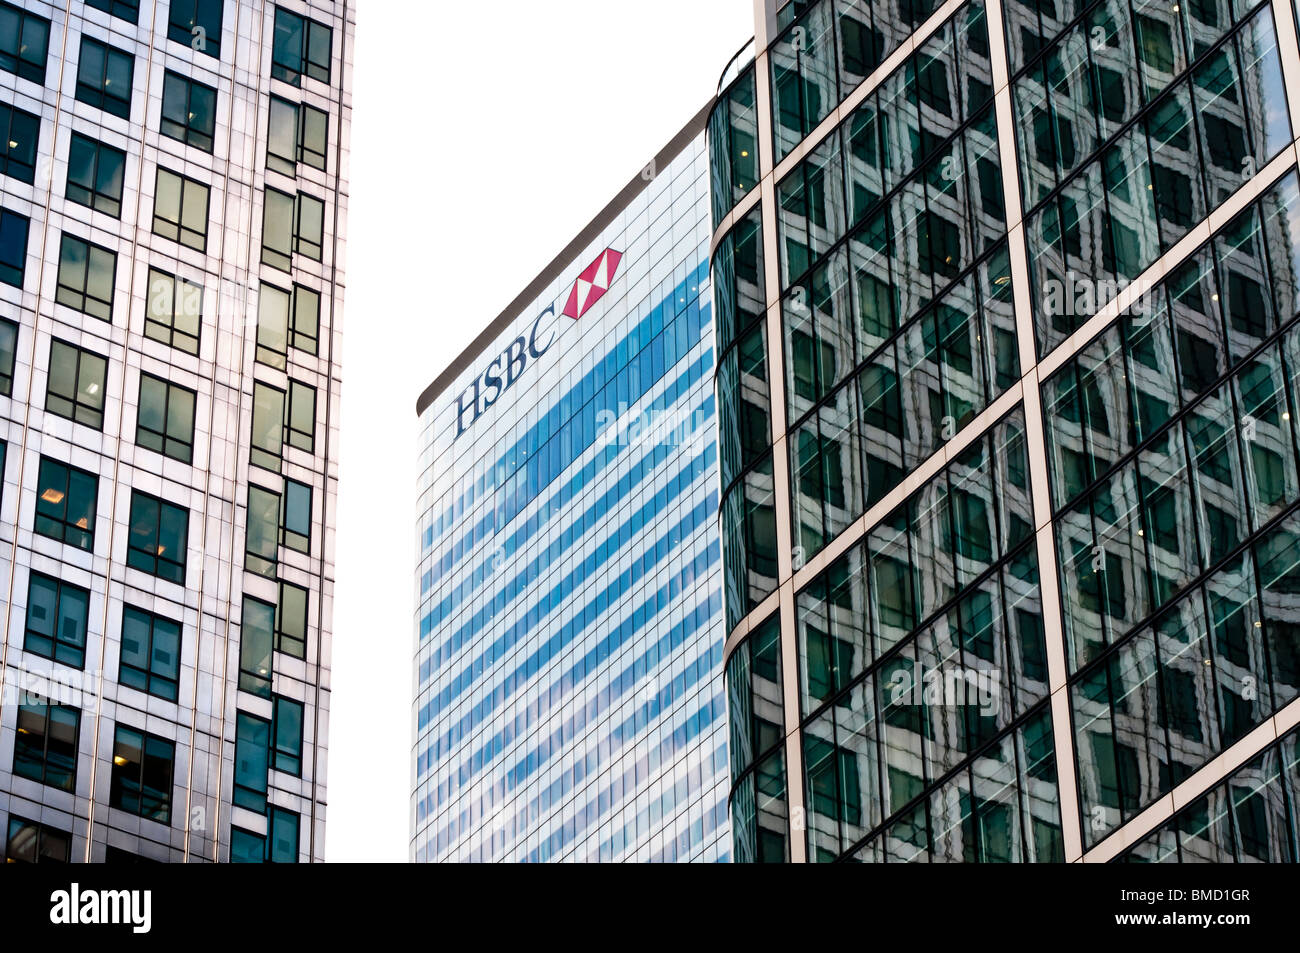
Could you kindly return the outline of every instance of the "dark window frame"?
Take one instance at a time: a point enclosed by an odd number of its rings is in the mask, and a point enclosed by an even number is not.
[[[330,83],[332,66],[333,32],[332,27],[276,6],[274,20],[271,77],[297,87],[301,85],[303,75],[326,84]],[[325,46],[325,62],[320,61],[321,43]],[[293,42],[295,31],[298,35],[297,44]]]
[[[32,82],[45,85],[48,48],[51,23],[48,19],[8,3],[0,2],[0,17],[14,18],[17,28],[15,35],[26,41],[12,50],[0,49],[0,68]],[[36,55],[27,55],[26,51],[30,49],[33,54],[39,47],[39,63]],[[29,27],[32,33],[28,37]]]
[[[74,132],[71,137],[69,152],[68,172],[65,181],[65,197],[70,201],[103,213],[120,220],[125,178],[126,152],[81,134]],[[79,149],[87,149],[93,152],[90,162],[90,184],[73,181],[73,152]],[[120,177],[115,195],[112,190],[104,188],[102,163],[107,152],[109,158],[116,160]]]
[[[119,671],[118,680],[120,684],[175,703],[179,696],[180,656],[184,639],[184,624],[155,613],[124,603],[121,638],[119,645]],[[148,631],[148,641],[143,653],[149,667],[145,669],[126,660],[126,637],[129,617],[146,626]],[[175,629],[174,666],[176,673],[175,678],[156,668],[156,654],[159,630],[164,625]],[[129,678],[122,677],[126,673],[130,673]]]
[[[207,250],[207,235],[210,224],[211,196],[211,186],[160,165],[156,171],[152,233],[205,254]],[[159,209],[159,199],[162,191],[164,174],[179,182],[177,217],[174,221],[162,214]],[[201,234],[186,225],[187,204],[194,198],[191,187],[202,190],[203,219],[204,227]],[[164,227],[160,230],[160,221]]]
[[[113,300],[104,299],[92,294],[88,287],[91,270],[91,258],[97,255],[107,255],[112,261],[109,295],[115,294],[117,256],[116,252],[63,231],[61,238],[59,263],[56,279],[56,302],[100,320],[112,322]],[[84,262],[80,276],[80,287],[65,281],[66,250],[70,244],[80,245],[84,250]]]
[[[80,669],[84,668],[89,626],[90,590],[33,570],[29,576],[28,595],[25,617],[23,650],[29,653]],[[35,604],[34,591],[37,585],[46,586],[53,590],[55,617],[52,621],[53,635],[33,630],[32,610]],[[64,608],[64,595],[81,598],[83,611],[79,641],[65,638],[66,633]],[[49,648],[45,649],[34,643],[34,639],[49,643]]]
[[[171,70],[165,70],[159,130],[163,135],[196,148],[208,154],[214,154],[216,127],[216,108],[218,92],[215,88]],[[173,113],[177,104],[173,98],[183,85],[184,102],[180,104],[184,122],[169,116],[169,104]],[[196,96],[210,99],[206,110],[195,112]],[[210,110],[208,123],[194,124],[195,117]]]
[[[15,322],[0,317],[0,396],[11,397],[16,366],[17,346],[21,327]]]
[[[109,362],[107,357],[57,338],[51,338],[45,400],[45,408],[47,412],[99,431],[103,429],[106,396],[107,372]],[[54,372],[56,355],[68,353],[74,354],[72,395],[54,391],[56,381]],[[93,402],[83,399],[83,374],[86,370],[86,364],[99,363],[99,376],[97,381],[92,380],[85,392],[92,400],[97,396],[99,401]]]
[[[197,407],[197,392],[167,379],[142,371],[137,406],[137,425],[135,441],[138,445],[186,464],[192,464],[195,438],[195,426]],[[164,431],[159,432],[144,423],[142,411],[145,403],[146,380],[163,388],[163,406],[162,410]],[[172,434],[170,429],[173,398],[176,390],[189,396],[188,440]],[[150,440],[157,439],[157,445],[141,440],[142,433]]]
[[[0,253],[5,252],[4,243],[7,237],[17,238],[16,229],[21,228],[21,240],[14,243],[19,259],[15,261],[0,257],[0,282],[22,289],[25,279],[25,269],[27,258],[27,247],[30,234],[30,221],[28,217],[4,208],[0,208]]]
[[[192,355],[198,356],[201,342],[204,286],[150,265],[148,275],[148,286],[145,315],[145,336],[168,346]],[[177,315],[190,316],[188,310],[182,308],[182,302],[188,302],[192,297],[198,300],[198,311],[193,316],[195,320],[195,331],[192,335],[187,329],[177,327]],[[157,317],[153,305],[159,301],[159,295],[170,298],[169,320],[165,323]],[[169,282],[169,288],[163,288],[159,281]]]
[[[176,742],[118,722],[114,729],[109,804],[110,808],[170,827],[172,818],[172,805],[175,786]],[[165,772],[165,790],[149,786],[149,774]],[[131,762],[123,752],[131,751],[132,735],[140,756],[139,762]],[[146,794],[152,790],[156,796],[155,802],[146,801]]]
[[[305,704],[294,699],[279,695],[273,697],[273,708],[270,762],[270,769],[296,777],[302,777],[304,749],[305,713]],[[297,734],[295,739],[290,729],[290,737],[281,738],[282,727],[288,719],[282,713],[282,709],[296,708]]]
[[[187,569],[190,510],[138,490],[133,490],[131,498],[127,554],[127,566],[179,585],[184,585]],[[170,514],[183,514],[184,520],[179,560],[167,555],[165,546],[160,545],[163,529],[164,517]],[[152,545],[148,547],[138,545],[137,540],[141,531],[136,529],[147,521],[150,525],[144,526],[143,535],[150,538]]]
[[[41,117],[8,103],[0,103],[0,173],[27,184],[34,184],[40,136]],[[29,140],[31,145],[30,156],[17,154]]]
[[[29,727],[34,717],[42,722],[39,737],[28,727],[18,732],[15,737],[12,775],[70,793],[76,791],[81,715],[80,710],[70,706],[50,704],[44,699],[29,695],[18,708],[18,725],[23,727],[25,714]],[[72,713],[72,749],[69,757],[65,751],[66,766],[57,766],[55,772],[50,768],[52,726],[55,712]],[[39,743],[39,758],[34,751],[33,740]],[[19,760],[24,754],[28,757],[26,764]],[[58,783],[50,779],[53,774]],[[39,760],[39,769],[34,767]]]
[[[112,16],[126,21],[133,24],[138,24],[139,10],[139,0],[84,0],[87,6],[106,12]]]
[[[167,39],[187,46],[194,51],[221,60],[221,39],[224,22],[224,0],[169,0]],[[186,19],[187,11],[192,11]],[[181,18],[177,19],[178,11]]]
[[[109,114],[129,121],[130,117],[134,79],[135,57],[131,54],[83,34],[79,53],[77,74],[75,82],[75,99]],[[115,64],[119,71],[122,67],[125,60],[126,82],[126,98],[109,91],[113,78],[109,75]],[[98,79],[86,72],[89,62],[87,51],[96,47],[101,60]]]
[[[98,475],[86,471],[50,457],[42,456],[39,462],[36,510],[34,530],[37,534],[88,552],[94,552],[95,523],[97,519]],[[93,489],[90,495],[89,509],[76,523],[69,520],[68,506],[74,490],[73,481],[78,478],[84,487],[88,480]],[[47,529],[59,528],[58,536]]]

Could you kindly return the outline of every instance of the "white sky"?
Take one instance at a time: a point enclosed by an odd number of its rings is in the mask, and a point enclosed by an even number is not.
[[[713,94],[722,68],[753,32],[753,0],[495,0],[491,3],[433,3],[428,0],[365,0],[359,3],[355,61],[343,361],[343,412],[328,767],[327,860],[408,860],[415,543],[416,398],[423,389],[678,131]]]

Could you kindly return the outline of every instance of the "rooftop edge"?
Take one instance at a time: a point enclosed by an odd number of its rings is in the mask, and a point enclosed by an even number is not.
[[[473,339],[470,343],[421,393],[416,403],[417,416],[422,415],[438,396],[470,365],[474,358],[487,348],[518,316],[520,310],[537,296],[588,244],[596,238],[657,175],[657,170],[666,168],[703,129],[716,102],[716,97],[712,97],[644,168],[656,170],[656,175],[646,180],[640,172],[614,197],[510,303],[506,308]]]

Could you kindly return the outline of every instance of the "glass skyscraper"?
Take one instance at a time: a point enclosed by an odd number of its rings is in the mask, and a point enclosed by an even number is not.
[[[238,0],[0,0],[0,582],[0,702],[0,849],[7,861],[319,861],[324,857],[325,781],[336,499],[352,35],[356,16],[349,2]]]
[[[1081,0],[1063,3],[1028,0],[821,0],[760,5],[753,50],[733,66],[710,117],[711,208],[731,790],[734,859],[774,862],[1300,860],[1300,177],[1300,44],[1291,0]]]
[[[685,128],[425,392],[417,405],[421,422],[414,720],[416,725],[411,857],[415,861],[718,860],[728,858],[726,720],[721,674],[723,648],[712,311],[709,296],[706,108]]]

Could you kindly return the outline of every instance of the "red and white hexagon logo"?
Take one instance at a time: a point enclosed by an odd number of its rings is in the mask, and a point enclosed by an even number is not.
[[[576,320],[582,317],[596,301],[604,295],[613,279],[622,257],[622,253],[607,247],[578,277],[572,289],[562,314]]]

